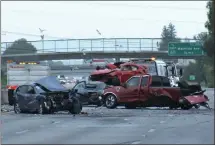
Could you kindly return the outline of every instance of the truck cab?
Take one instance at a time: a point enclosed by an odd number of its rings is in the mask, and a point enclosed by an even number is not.
[[[182,70],[180,70],[181,75],[178,74],[178,69],[177,65],[172,62],[165,62],[162,60],[156,59],[153,57],[151,58],[134,59],[129,60],[131,61],[129,62],[137,63],[135,64],[147,66],[148,70],[148,74],[153,75],[164,76],[169,78],[171,86],[176,87],[178,86],[177,82],[179,81],[179,77],[182,76]]]
[[[128,108],[140,106],[150,107],[151,106],[159,106],[163,107],[168,106],[174,106],[176,107],[180,97],[182,96],[180,90],[180,88],[176,87],[171,87],[170,81],[168,77],[163,76],[151,75],[138,75],[132,77],[126,82],[120,86],[111,87],[106,89],[104,92],[103,97],[107,108],[114,108],[118,105],[125,105],[126,108]]]

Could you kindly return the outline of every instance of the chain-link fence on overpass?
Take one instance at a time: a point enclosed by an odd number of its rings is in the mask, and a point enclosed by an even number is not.
[[[103,52],[109,51],[107,52],[115,51],[119,52],[122,51],[127,51],[129,52],[134,51],[138,52],[139,51],[159,51],[157,50],[161,47],[160,45],[163,39],[159,38],[107,38],[101,38],[97,39],[78,39],[58,40],[54,40],[34,41],[28,41],[28,43],[32,44],[37,50],[38,53],[42,53],[61,52],[82,52],[86,51]],[[3,53],[4,52],[6,48],[10,47],[13,43],[14,42],[4,42],[2,43],[1,44],[1,53]],[[189,41],[190,42],[196,42],[196,40],[190,39],[180,39],[181,42]],[[167,48],[163,48],[161,49],[163,50],[167,50]],[[171,42],[171,39],[167,41]],[[166,43],[166,47],[167,47],[168,43]],[[23,48],[21,49],[25,49],[27,48]]]

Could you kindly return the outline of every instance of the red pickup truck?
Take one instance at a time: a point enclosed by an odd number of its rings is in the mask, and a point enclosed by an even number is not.
[[[136,108],[137,106],[148,107],[153,107],[151,106],[160,107],[168,107],[172,109],[175,108],[189,109],[193,107],[193,106],[197,108],[201,105],[207,107],[209,107],[207,103],[208,97],[202,93],[206,92],[202,90],[200,86],[192,85],[182,86],[182,84],[178,87],[171,87],[169,79],[166,77],[161,76],[141,75],[137,75],[132,77],[126,82],[120,86],[111,86],[105,89],[102,96],[104,103],[107,108],[114,108],[118,105],[125,105],[126,108]]]

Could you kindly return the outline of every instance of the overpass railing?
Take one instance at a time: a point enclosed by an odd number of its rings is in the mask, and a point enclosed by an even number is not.
[[[127,52],[140,51],[158,51],[158,49],[162,40],[161,38],[100,38],[96,39],[78,39],[58,40],[52,40],[28,41],[28,43],[32,44],[36,48],[38,53],[46,53],[67,52],[80,52],[89,51],[98,52],[96,51],[103,52],[117,52],[124,51],[122,52],[129,51]],[[1,44],[1,53],[3,53],[4,52],[6,48],[10,47],[13,43],[14,42],[4,42],[2,43]],[[26,48],[16,48],[24,52]],[[195,42],[195,40],[189,39],[190,42]],[[186,40],[184,39],[180,39],[182,42]]]

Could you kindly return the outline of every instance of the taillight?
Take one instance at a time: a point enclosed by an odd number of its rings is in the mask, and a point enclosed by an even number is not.
[[[7,88],[7,89],[11,89],[14,90],[18,87],[16,86],[12,86],[8,85]]]

